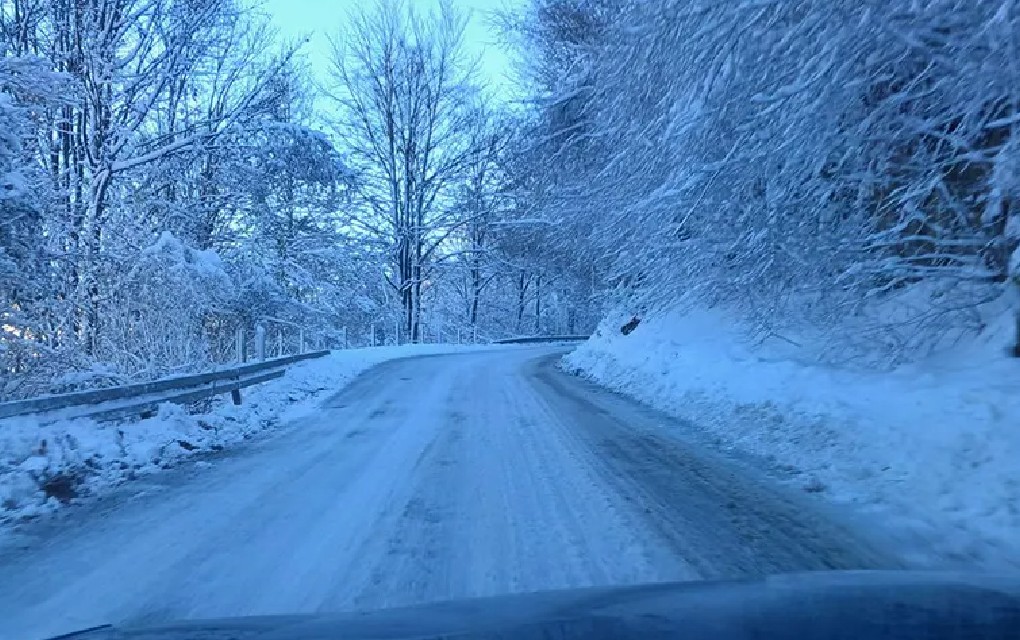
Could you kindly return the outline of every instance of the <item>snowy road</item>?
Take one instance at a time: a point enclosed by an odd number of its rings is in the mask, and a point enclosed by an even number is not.
[[[801,498],[776,490],[715,455],[661,435],[664,417],[556,371],[552,348],[516,348],[486,352],[409,359],[381,365],[326,402],[318,415],[295,426],[280,437],[254,443],[212,461],[126,485],[102,504],[74,510],[55,522],[37,524],[0,550],[0,638],[25,639],[106,622],[154,622],[175,619],[373,608],[432,600],[562,587],[742,576],[800,569],[890,567],[893,563],[823,516],[813,515]]]

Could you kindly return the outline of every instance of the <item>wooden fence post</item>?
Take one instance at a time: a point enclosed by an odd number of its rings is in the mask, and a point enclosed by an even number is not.
[[[235,341],[236,362],[242,363],[246,362],[246,350],[245,333],[243,327],[239,327],[236,332]]]
[[[256,327],[256,356],[259,361],[264,361],[266,358],[266,330],[264,326],[260,325]]]

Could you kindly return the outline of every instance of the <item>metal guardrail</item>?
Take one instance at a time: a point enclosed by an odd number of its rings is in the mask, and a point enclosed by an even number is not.
[[[73,417],[85,417],[102,420],[110,420],[137,415],[152,414],[164,401],[181,404],[229,392],[233,394],[235,403],[240,403],[239,390],[283,375],[287,366],[301,361],[326,356],[330,351],[319,351],[289,356],[208,372],[110,388],[54,395],[0,403],[0,419],[18,416],[44,414],[77,408],[85,408],[79,412],[74,412]]]
[[[543,343],[566,342],[576,342],[588,340],[591,336],[587,335],[562,335],[560,336],[535,336],[511,338],[503,339],[494,341],[494,344],[522,344]]]

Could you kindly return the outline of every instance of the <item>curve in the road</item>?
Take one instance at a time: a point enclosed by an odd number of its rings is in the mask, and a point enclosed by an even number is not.
[[[82,508],[55,521],[35,523],[0,555],[0,638],[32,638],[109,622],[158,622],[181,619],[348,610],[552,588],[759,575],[792,570],[839,568],[886,568],[898,564],[847,528],[813,512],[804,502],[718,456],[668,435],[665,417],[557,371],[554,348],[539,347],[394,361],[373,369],[327,402],[315,418],[289,427],[285,434],[220,457],[212,467],[173,472],[122,488],[104,503]]]

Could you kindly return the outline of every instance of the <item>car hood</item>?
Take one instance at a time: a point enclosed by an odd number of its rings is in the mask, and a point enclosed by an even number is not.
[[[861,571],[790,574],[752,581],[668,583],[612,588],[595,588],[482,598],[363,613],[261,617],[187,622],[146,628],[107,627],[61,637],[76,640],[419,640],[435,638],[448,640],[629,639],[683,638],[720,640],[885,639],[1016,638],[1020,625],[1020,579],[938,573]]]

